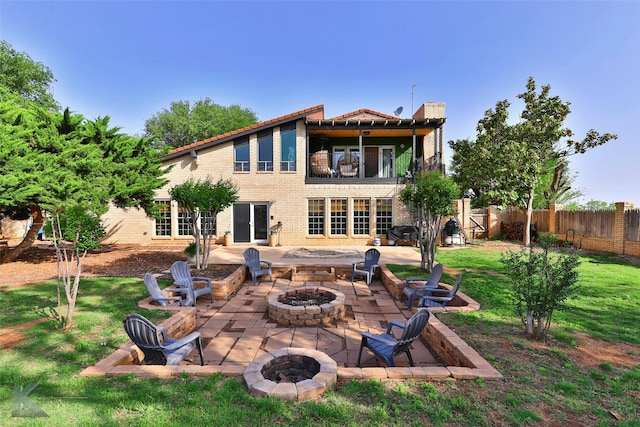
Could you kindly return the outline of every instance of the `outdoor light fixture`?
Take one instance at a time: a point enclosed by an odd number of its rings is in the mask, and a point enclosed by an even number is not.
[[[280,236],[283,225],[284,224],[280,221],[278,221],[276,225],[276,228],[278,237],[277,244],[276,246],[280,247],[281,246],[280,241]]]
[[[191,149],[190,152],[191,157],[194,159],[194,164],[197,168],[199,166],[201,162],[200,157],[196,150],[195,149]]]

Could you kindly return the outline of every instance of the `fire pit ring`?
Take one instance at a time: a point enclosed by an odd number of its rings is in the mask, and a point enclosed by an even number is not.
[[[285,326],[333,326],[345,316],[345,295],[339,291],[322,287],[302,287],[271,295],[268,299],[268,315],[270,320]]]
[[[272,396],[288,400],[303,400],[315,398],[334,387],[337,381],[337,363],[326,354],[312,349],[290,347],[273,350],[260,356],[250,363],[244,371],[243,377],[251,395],[256,396]]]

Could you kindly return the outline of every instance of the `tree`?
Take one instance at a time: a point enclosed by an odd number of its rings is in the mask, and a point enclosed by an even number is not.
[[[570,172],[568,161],[561,161],[557,160],[548,162],[545,168],[546,172],[541,176],[540,181],[535,191],[533,206],[534,209],[545,209],[551,204],[565,204],[578,199],[583,196],[583,192],[579,189],[572,188],[577,175]]]
[[[182,101],[172,102],[169,109],[164,109],[145,121],[145,135],[153,140],[157,145],[166,145],[172,147],[179,147],[189,144],[257,123],[257,118],[254,112],[248,109],[244,109],[235,104],[225,107],[214,103],[208,98],[196,101],[192,107],[189,101]]]
[[[569,211],[576,211],[587,210],[591,211],[600,210],[616,210],[615,202],[609,203],[604,201],[594,200],[593,199],[583,204],[573,202],[563,207],[564,210]]]
[[[420,237],[419,242],[421,254],[421,268],[431,272],[435,261],[435,248],[442,218],[445,216],[454,214],[453,202],[460,194],[459,187],[449,178],[445,178],[438,172],[433,172],[422,175],[418,175],[414,183],[408,183],[400,194],[400,200],[412,209],[418,212],[419,218],[418,224]]]
[[[59,325],[65,330],[71,329],[72,320],[75,309],[80,281],[82,262],[89,250],[98,248],[100,245],[99,240],[106,234],[99,215],[93,212],[85,205],[78,203],[66,209],[52,213],[51,219],[45,226],[48,235],[52,236],[56,252],[58,267],[57,296],[58,308],[55,314]],[[66,311],[62,312],[61,287],[64,291],[66,302]]]
[[[513,287],[513,298],[515,314],[520,317],[525,327],[527,336],[536,339],[544,339],[549,329],[554,311],[565,308],[564,302],[574,294],[577,288],[578,275],[577,268],[580,262],[577,254],[550,254],[550,247],[557,242],[557,235],[542,232],[540,236],[540,245],[543,251],[536,251],[531,245],[528,252],[518,252],[510,251],[502,256],[502,261],[505,266],[507,275]]]
[[[44,221],[44,211],[50,216],[48,227],[54,239],[58,261],[58,296],[64,287],[66,302],[66,313],[61,313],[59,300],[58,321],[67,329],[71,328],[82,268],[82,262],[87,251],[99,245],[99,240],[104,234],[99,217],[108,210],[110,202],[121,208],[141,208],[151,215],[155,211],[153,200],[155,191],[167,182],[161,178],[165,171],[161,169],[161,154],[152,148],[148,140],[130,137],[109,126],[109,117],[88,121],[66,109],[63,114],[54,112],[14,94],[0,103],[0,170],[11,171],[0,176],[0,206],[10,206],[19,209],[29,208],[32,214],[33,225],[22,242],[2,257],[2,262],[12,261],[32,244]]]
[[[564,139],[573,136],[573,132],[564,126],[564,122],[570,112],[569,103],[562,101],[558,96],[549,96],[551,87],[547,85],[538,93],[534,79],[529,77],[525,92],[517,96],[525,102],[520,122],[512,125],[507,123],[510,104],[507,100],[499,101],[494,109],[488,110],[478,124],[476,141],[462,140],[448,142],[454,151],[452,169],[455,173],[457,182],[462,184],[465,192],[471,188],[483,206],[491,204],[519,207],[526,211],[527,217],[524,236],[524,245],[530,245],[530,228],[534,196],[542,178],[549,170],[549,163],[556,167],[564,162],[567,157],[576,154],[580,154],[618,137],[608,133],[601,135],[594,130],[589,130],[583,140],[579,141]]]
[[[31,246],[44,222],[44,211],[54,213],[73,206],[81,201],[90,201],[92,213],[102,214],[110,202],[121,208],[140,208],[152,215],[155,208],[153,202],[155,191],[167,182],[161,178],[165,171],[161,169],[161,154],[153,148],[148,139],[131,137],[120,133],[118,128],[109,127],[109,117],[88,121],[80,115],[71,113],[68,109],[61,113],[53,112],[35,102],[13,94],[7,94],[0,102],[0,169],[4,172],[0,177],[0,206],[17,210],[30,210],[33,225],[21,243],[3,256],[0,262],[11,262]]]
[[[55,80],[51,71],[41,63],[33,61],[28,54],[16,51],[7,41],[0,41],[0,89],[1,87],[0,96],[4,97],[5,92],[12,93],[37,103],[48,109],[59,110],[59,105],[54,99],[52,94],[51,85]]]
[[[195,181],[192,179],[168,189],[172,199],[176,201],[179,207],[185,209],[189,217],[192,234],[194,238],[196,249],[196,269],[207,268],[210,248],[217,215],[238,200],[238,190],[230,180],[220,179],[215,183],[208,177],[202,180]],[[201,251],[200,242],[202,238],[204,255],[201,260]],[[200,224],[202,222],[202,231]]]

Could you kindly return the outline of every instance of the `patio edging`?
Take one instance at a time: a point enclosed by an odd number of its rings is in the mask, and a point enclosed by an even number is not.
[[[481,356],[435,316],[432,316],[422,335],[432,350],[448,365],[443,367],[337,367],[338,379],[412,379],[427,380],[468,379],[503,380],[503,375],[493,367]],[[219,373],[227,377],[241,377],[247,364],[200,365],[179,365],[171,366],[149,365],[138,365],[143,357],[141,351],[130,341],[94,365],[86,368],[80,373],[80,377],[132,375],[141,378],[147,377],[166,378],[186,376],[195,377],[213,375]],[[150,297],[139,302],[138,307],[150,309],[167,309],[174,313],[171,317],[163,321],[160,325],[166,328],[168,335],[179,338],[185,336],[196,329],[196,307],[161,307],[150,304]],[[452,306],[442,309],[429,309],[434,314],[438,312],[475,311],[479,309],[480,305],[462,292],[458,292]],[[396,300],[401,293],[405,283],[396,278],[384,264],[380,269],[380,277],[385,287]],[[241,286],[244,282],[246,267],[242,266],[225,281],[220,281],[226,290]],[[238,284],[239,276],[244,280]]]

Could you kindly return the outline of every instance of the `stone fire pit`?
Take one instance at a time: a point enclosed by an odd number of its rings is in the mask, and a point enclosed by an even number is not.
[[[315,350],[303,348],[283,348],[272,351],[257,358],[247,366],[243,374],[244,380],[252,396],[272,396],[288,400],[303,400],[315,398],[334,387],[337,381],[337,363],[326,354]]]
[[[302,287],[271,295],[268,300],[268,313],[269,319],[281,325],[290,326],[331,326],[344,317],[345,311],[345,295],[339,291],[322,287]]]

